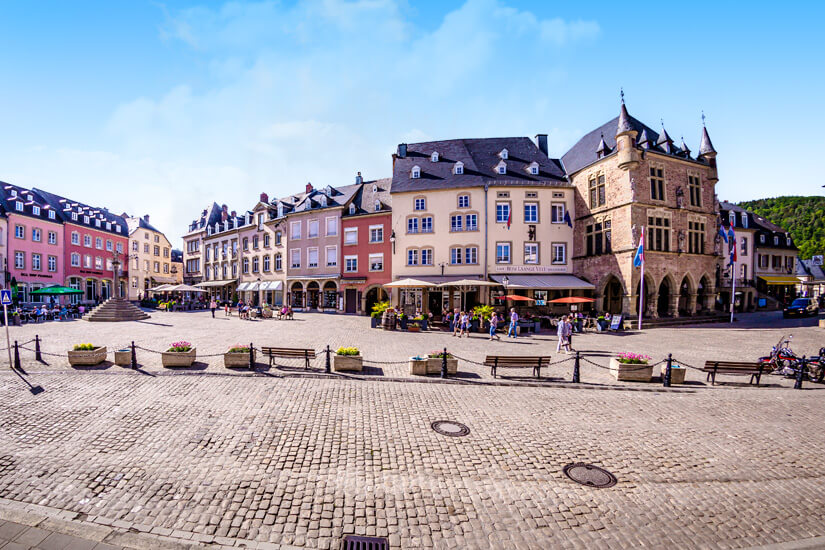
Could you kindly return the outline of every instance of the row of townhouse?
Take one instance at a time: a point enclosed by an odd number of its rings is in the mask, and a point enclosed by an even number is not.
[[[707,314],[724,307],[732,276],[751,282],[752,292],[736,290],[738,303],[760,306],[779,305],[792,291],[789,278],[795,272],[795,247],[788,233],[762,219],[737,216],[732,205],[721,206],[716,196],[717,154],[703,123],[697,155],[682,141],[677,146],[663,126],[659,132],[630,115],[623,99],[617,116],[583,136],[560,158],[550,158],[546,136],[447,140],[399,145],[392,158],[392,179],[319,190],[307,186],[305,193],[271,201],[264,194],[254,209],[239,216],[215,205],[192,223],[184,241],[187,280],[214,288],[222,299],[250,290],[249,299],[331,311],[364,312],[383,295],[382,283],[414,278],[419,283],[391,290],[392,301],[409,311],[432,312],[437,317],[445,310],[485,303],[504,304],[517,300],[550,314],[569,310],[559,299],[592,298],[594,310],[655,317]],[[732,275],[718,229],[731,221],[743,232],[747,261]],[[634,266],[634,256],[643,234],[645,239],[645,272]]]
[[[250,210],[240,213],[215,203],[191,223],[184,239],[184,282],[208,289],[209,297],[221,301],[243,300],[248,303],[278,306],[288,304],[297,309],[358,313],[369,311],[374,303],[388,297],[381,286],[391,280],[389,263],[391,210],[388,179],[364,182],[359,172],[353,185],[316,189],[308,183],[303,193],[269,201],[267,193],[261,193],[259,202]]]
[[[28,189],[0,181],[0,263],[2,267],[2,287],[16,286],[20,303],[45,301],[42,296],[33,295],[32,291],[46,286],[61,285],[81,290],[82,294],[71,296],[73,302],[96,303],[114,296],[137,296],[138,268],[132,271],[132,285],[128,283],[130,272],[127,258],[131,236],[138,237],[130,228],[130,218],[112,213],[107,209],[88,205],[39,189]],[[166,247],[171,250],[168,240],[163,236]]]

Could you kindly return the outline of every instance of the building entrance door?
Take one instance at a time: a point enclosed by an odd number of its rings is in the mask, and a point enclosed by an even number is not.
[[[355,314],[357,311],[357,290],[348,288],[345,291],[345,312],[348,314]]]

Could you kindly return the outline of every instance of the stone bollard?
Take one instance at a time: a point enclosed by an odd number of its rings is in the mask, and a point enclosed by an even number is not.
[[[572,383],[580,383],[580,352],[577,350],[574,365],[573,378]]]
[[[443,354],[442,361],[440,376],[443,379],[447,378],[447,372],[448,374],[447,365],[447,351],[446,346],[443,350]]]
[[[663,387],[671,387],[672,363],[672,354],[669,353],[668,356],[666,366],[665,374],[663,378]]]

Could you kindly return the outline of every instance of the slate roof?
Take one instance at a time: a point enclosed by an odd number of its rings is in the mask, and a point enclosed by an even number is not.
[[[212,205],[202,211],[201,215],[194,219],[189,226],[189,231],[195,231],[199,229],[203,229],[208,225],[213,225],[221,219],[221,207],[214,201]]]
[[[822,266],[814,265],[812,259],[802,260],[800,259],[797,263],[797,276],[804,277],[812,277],[814,281],[825,282],[825,270]]]
[[[343,216],[353,216],[369,214],[380,212],[390,212],[392,203],[391,192],[392,178],[383,178],[376,180],[364,182],[354,195],[351,204],[355,205],[355,214],[350,214],[348,209],[344,210]],[[380,203],[380,210],[375,211],[375,202],[377,199]],[[373,192],[373,186],[377,188]]]
[[[486,184],[503,186],[540,185],[569,186],[559,161],[546,156],[531,139],[525,137],[457,139],[407,144],[405,157],[397,156],[394,163],[391,193],[424,190],[482,187]],[[507,174],[498,174],[495,168],[501,160],[499,153],[504,149],[508,149]],[[464,164],[464,174],[453,174],[453,167],[458,160]],[[533,175],[526,169],[533,161],[539,164],[539,175]],[[411,178],[411,169],[417,165],[421,170],[420,178]],[[439,152],[439,162],[431,162],[432,152]]]
[[[126,221],[122,216],[110,212],[105,208],[94,207],[36,188],[31,190],[42,198],[41,199],[55,209],[58,216],[65,222],[79,225],[125,237],[128,237],[129,231]],[[78,219],[74,220],[70,214],[76,213]],[[106,223],[111,224],[111,229],[107,229]],[[96,220],[101,222],[100,228],[96,224]],[[88,216],[88,223],[84,220]],[[115,228],[120,227],[120,232]]]
[[[31,190],[12,184],[4,182],[0,182],[0,207],[7,213],[13,213],[47,221],[54,223],[62,223],[62,219],[56,209],[49,204],[44,198]],[[15,206],[15,202],[22,202],[23,206],[23,211],[18,211]],[[49,210],[55,211],[55,218],[51,220],[48,216]],[[39,214],[34,214],[33,206],[37,206],[41,209]]]

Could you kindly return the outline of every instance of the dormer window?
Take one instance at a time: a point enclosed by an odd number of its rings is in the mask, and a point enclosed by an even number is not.
[[[741,221],[742,223],[742,227],[744,228],[748,228],[748,217],[747,213],[743,213]]]
[[[216,222],[214,229],[215,234],[216,233],[220,232],[220,227],[219,223]]]
[[[212,234],[212,228],[211,226],[207,226],[207,234],[210,235]]]
[[[327,205],[327,196],[325,195],[321,195],[319,201],[321,207],[326,207]]]
[[[499,157],[503,160],[507,160],[508,158],[508,150],[505,148],[499,153]]]
[[[10,189],[10,195],[13,199],[14,198],[18,195],[17,194],[16,190],[12,189],[11,191]]]
[[[83,223],[85,224],[89,224],[90,222],[89,216],[84,216],[83,219]]]
[[[495,167],[496,173],[501,174],[501,175],[506,174],[507,169],[506,166],[506,162],[503,161],[505,160],[501,160]]]
[[[534,161],[528,166],[528,170],[530,174],[534,175],[538,175],[539,173],[539,165],[538,163]]]
[[[78,214],[73,212],[72,215],[72,219],[73,221],[77,221],[78,219]]]
[[[284,216],[283,204],[279,204],[277,208],[277,214],[279,218]]]
[[[778,245],[779,243],[779,238],[778,236],[774,236],[774,245]]]
[[[464,172],[464,164],[460,161],[459,161],[455,163],[453,171],[455,175],[462,175]]]
[[[356,207],[355,205],[351,203],[349,206],[349,213],[350,215],[354,215],[356,211]]]
[[[20,201],[16,201],[15,204],[15,209],[22,212],[24,210],[23,206],[24,206],[22,202]]]
[[[106,223],[106,228],[107,230],[111,230],[112,228],[112,224],[109,222]]]
[[[52,220],[54,220],[56,216],[55,211],[53,210],[49,210],[48,213],[48,218]]]
[[[435,163],[439,162],[439,153],[436,151],[434,151],[431,155],[431,162]]]
[[[376,200],[374,206],[376,212],[377,212],[381,210],[381,202],[378,200]]]
[[[791,237],[786,237],[786,242],[787,246],[791,246]]]
[[[372,188],[372,192],[374,193],[378,192],[378,188],[377,185],[373,184]]]
[[[418,167],[417,165],[412,168],[411,173],[411,178],[414,179],[419,179],[421,171],[419,165]]]
[[[101,228],[101,221],[98,219],[96,219],[95,222],[95,226],[99,228],[100,226]]]

